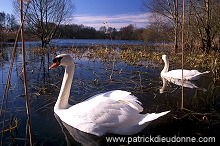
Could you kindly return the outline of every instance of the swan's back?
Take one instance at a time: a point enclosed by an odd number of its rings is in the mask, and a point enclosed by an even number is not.
[[[203,74],[207,72],[202,73],[197,70],[183,70],[183,79],[186,80],[198,80],[201,76]],[[163,76],[168,78],[181,79],[182,79],[182,70],[180,69],[176,69],[178,70],[172,70],[167,72],[162,75]]]

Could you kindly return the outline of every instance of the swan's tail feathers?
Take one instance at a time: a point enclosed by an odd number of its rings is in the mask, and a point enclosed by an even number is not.
[[[206,71],[201,74],[206,74],[210,73],[210,71]]]
[[[165,115],[171,111],[164,111],[166,112],[156,113],[146,114],[143,118],[138,124],[141,125],[147,122],[153,121],[154,120],[160,117]]]

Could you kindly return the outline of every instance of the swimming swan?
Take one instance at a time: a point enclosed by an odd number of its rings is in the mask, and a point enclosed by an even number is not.
[[[103,93],[97,94],[82,102],[72,106],[68,102],[72,81],[74,73],[75,65],[72,57],[66,54],[62,54],[57,56],[53,59],[53,63],[50,67],[50,69],[55,67],[61,65],[66,67],[62,83],[60,92],[58,98],[54,107],[54,111],[59,117],[62,121],[71,126],[81,131],[99,136],[101,136],[107,133],[111,133],[125,135],[129,135],[134,134],[139,132],[143,129],[152,121],[170,112],[168,111],[159,113],[143,114],[138,114],[143,111],[140,101],[137,100],[137,97],[133,96],[130,92],[118,90],[110,91]]]
[[[169,61],[167,55],[162,55],[162,58],[165,64],[164,68],[161,72],[161,77],[167,78],[171,78],[178,79],[182,80],[182,69],[180,69],[168,71],[169,67]],[[185,70],[184,68],[183,73],[183,80],[197,80],[204,74],[209,73],[209,71],[207,71],[202,73],[196,70]]]

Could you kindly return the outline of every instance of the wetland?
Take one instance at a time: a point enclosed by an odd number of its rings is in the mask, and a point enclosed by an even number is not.
[[[117,89],[129,91],[141,101],[144,108],[143,113],[150,113],[171,110],[169,114],[154,121],[141,132],[133,136],[163,136],[170,137],[177,136],[182,137],[186,136],[191,137],[215,137],[215,144],[220,143],[220,77],[219,73],[220,67],[219,52],[212,52],[208,54],[199,50],[186,50],[184,55],[184,65],[185,69],[195,69],[201,71],[210,71],[210,73],[201,77],[199,80],[191,82],[192,87],[184,87],[184,98],[182,103],[182,90],[181,85],[165,81],[160,77],[160,73],[164,66],[164,64],[161,58],[163,54],[168,54],[170,62],[170,69],[181,69],[181,52],[174,53],[174,50],[170,49],[170,45],[163,44],[149,45],[139,42],[134,42],[130,43],[126,42],[117,43],[113,41],[101,43],[94,43],[88,42],[73,43],[74,40],[70,40],[66,43],[61,43],[55,39],[51,46],[43,49],[38,46],[38,43],[26,43],[26,63],[28,86],[28,90],[32,122],[34,145],[41,145],[110,145],[121,144],[128,145],[128,142],[118,143],[107,143],[106,137],[98,137],[84,133],[67,125],[63,125],[54,113],[53,108],[58,96],[64,72],[64,68],[60,67],[50,70],[49,67],[52,63],[53,58],[57,55],[62,53],[69,54],[73,57],[76,65],[69,101],[72,104],[76,104],[96,94]],[[7,101],[2,100],[1,107],[2,114],[0,123],[1,133],[5,132],[2,138],[4,145],[24,145],[29,143],[29,139],[26,135],[26,127],[27,117],[26,113],[22,71],[22,59],[20,47],[18,46],[12,71],[11,83],[9,89]],[[13,48],[11,44],[7,44],[1,47],[0,52],[1,57],[0,64],[0,94],[2,99],[3,96],[11,58],[11,53]],[[163,143],[163,145],[179,145],[176,143]],[[110,135],[114,137],[120,135]]]

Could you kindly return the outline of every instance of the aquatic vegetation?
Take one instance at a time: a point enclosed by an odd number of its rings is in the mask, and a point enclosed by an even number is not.
[[[17,132],[18,128],[18,119],[17,118],[12,116],[10,120],[11,121],[5,121],[9,124],[8,125],[4,127],[8,127],[2,131],[1,129],[0,134],[2,133],[9,132],[12,134],[15,130],[15,134]],[[2,122],[1,123],[2,125]]]
[[[163,49],[161,48],[158,52],[158,49],[153,49],[149,47],[138,45],[140,46],[130,45],[126,46],[126,45],[119,46],[115,45],[114,47],[112,46],[102,46],[104,45],[97,46],[96,44],[96,47],[92,46],[94,47],[82,48],[79,49],[75,48],[66,52],[71,53],[73,54],[91,59],[101,58],[103,62],[104,61],[107,61],[115,59],[116,60],[124,60],[122,61],[128,62],[132,64],[140,64],[145,61],[150,60],[157,62],[161,62],[162,64],[161,56],[164,54],[168,54],[170,59],[171,64],[174,64],[174,66],[180,66],[181,62],[181,51],[180,53],[176,53],[172,50]],[[195,52],[189,51],[185,51],[184,65],[186,69],[194,68],[200,70],[216,70],[214,71],[219,70],[220,66],[220,62],[218,58],[219,54],[218,52],[217,52],[213,54],[208,54],[204,52],[200,51]]]
[[[54,54],[68,53],[73,57],[76,64],[76,69],[75,76],[73,80],[72,89],[70,95],[70,102],[74,104],[82,101],[98,93],[116,89],[126,90],[139,97],[143,105],[144,109],[143,113],[150,112],[159,112],[165,110],[172,110],[169,118],[163,121],[169,121],[163,124],[171,129],[168,134],[173,135],[185,135],[189,134],[198,136],[198,134],[202,136],[212,133],[216,136],[219,129],[220,112],[219,107],[219,77],[220,61],[217,52],[208,54],[200,51],[186,51],[184,64],[185,68],[190,69],[194,68],[200,71],[210,70],[212,73],[194,83],[201,88],[191,89],[185,88],[184,109],[180,109],[181,101],[181,91],[180,86],[170,83],[168,83],[167,87],[161,95],[159,91],[162,85],[162,81],[159,74],[163,67],[163,63],[161,56],[165,54],[169,55],[170,63],[170,68],[180,68],[181,64],[181,52],[176,53],[167,46],[163,50],[162,46],[119,45],[89,45],[87,46],[70,46],[63,48],[58,46],[51,49],[41,49],[37,47],[30,48],[27,54],[27,65],[30,105],[33,118],[33,130],[34,138],[37,144],[46,143],[54,144],[61,143],[65,139],[62,133],[55,132],[60,128],[53,116],[53,107],[56,101],[64,71],[62,67],[52,70],[48,69]],[[13,128],[15,140],[11,143],[23,144],[25,140],[25,127],[26,123],[24,116],[25,115],[24,100],[22,89],[23,80],[19,74],[21,70],[21,59],[18,52],[11,85],[14,87],[10,89],[9,108],[7,114],[17,116],[19,129]],[[155,134],[166,135],[167,129],[161,124],[159,129],[153,128],[150,134]],[[3,77],[7,72],[7,60],[0,61],[3,66],[0,66],[1,74]],[[10,57],[10,51],[8,48],[4,55]],[[0,87],[3,89],[5,81],[1,80]],[[148,131],[143,131],[142,135],[149,135]],[[6,131],[6,136],[10,137],[9,131]],[[39,124],[39,118],[43,124]],[[186,125],[187,129],[180,125]],[[10,127],[15,127],[15,123]],[[62,137],[56,141],[57,137]],[[201,90],[203,87],[206,91]],[[19,137],[23,139],[15,139]]]

